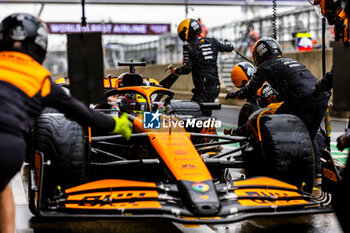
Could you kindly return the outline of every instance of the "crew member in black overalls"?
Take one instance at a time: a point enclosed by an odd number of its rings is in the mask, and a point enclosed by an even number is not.
[[[253,57],[257,67],[256,72],[248,84],[239,90],[228,93],[228,98],[235,98],[244,99],[256,95],[257,91],[266,80],[279,94],[279,100],[284,102],[281,108],[277,109],[279,113],[288,113],[298,116],[305,124],[309,132],[311,139],[315,137],[328,105],[328,100],[330,96],[330,91],[322,91],[318,96],[311,95],[311,91],[318,80],[304,65],[290,58],[283,57],[279,43],[272,38],[264,37],[255,43],[253,50]]]
[[[121,118],[108,116],[88,108],[81,102],[67,95],[60,86],[51,81],[50,76],[50,72],[41,65],[46,55],[47,43],[47,32],[44,24],[32,15],[22,13],[20,14],[13,14],[4,19],[0,25],[0,233],[14,233],[14,203],[9,183],[12,178],[20,169],[24,160],[26,149],[25,137],[30,133],[30,128],[36,117],[39,116],[43,108],[47,106],[53,107],[66,114],[66,116],[77,121],[81,124],[93,127],[101,131],[113,133],[121,133],[124,137],[129,138],[131,134],[131,123],[124,114]]]
[[[218,52],[231,52],[233,49],[233,45],[228,42],[219,41],[214,38],[202,37],[200,34],[202,30],[200,23],[194,19],[188,18],[181,22],[178,27],[178,34],[181,40],[185,41],[183,48],[183,66],[173,69],[172,72],[174,75],[181,74],[188,74],[192,72],[193,83],[195,88],[192,90],[193,94],[192,100],[199,103],[206,102],[214,102],[220,92],[220,82],[218,76],[218,71],[217,62]]]
[[[253,48],[253,57],[257,67],[257,71],[247,85],[237,91],[228,92],[227,98],[235,98],[244,99],[256,95],[256,91],[260,88],[262,84],[266,81],[279,93],[279,101],[284,101],[283,105],[278,109],[276,113],[283,113],[296,115],[303,121],[310,135],[315,153],[315,170],[317,179],[321,177],[321,173],[320,150],[319,143],[314,140],[326,111],[330,94],[328,90],[320,91],[319,95],[312,95],[311,92],[318,80],[305,66],[297,61],[282,56],[282,52],[279,43],[272,38],[265,37],[256,42]]]

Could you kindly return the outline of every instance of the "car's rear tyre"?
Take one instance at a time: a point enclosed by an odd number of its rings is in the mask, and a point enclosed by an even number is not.
[[[305,191],[312,192],[314,180],[314,159],[312,143],[308,132],[303,122],[297,117],[293,115],[283,114],[279,114],[277,115],[268,115],[260,117],[260,128],[262,143],[256,142],[254,146],[254,153],[248,154],[247,163],[248,176],[265,175],[281,180],[300,187],[304,186]],[[261,151],[261,146],[263,153],[256,153],[257,151]]]
[[[57,113],[42,114],[37,120],[35,132],[35,150],[42,152],[44,155],[44,159],[47,164],[49,160],[51,165],[45,165],[43,181],[43,188],[44,194],[50,195],[53,190],[56,189],[57,185],[67,187],[78,184],[78,183],[82,182],[84,177],[86,160],[85,155],[84,132],[82,127],[77,123],[66,118],[63,114]]]

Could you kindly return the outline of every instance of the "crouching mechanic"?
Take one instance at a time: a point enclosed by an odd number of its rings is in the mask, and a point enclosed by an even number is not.
[[[298,116],[304,123],[309,132],[311,139],[313,140],[317,132],[325,113],[330,95],[330,91],[323,91],[317,96],[311,95],[311,89],[315,86],[317,79],[306,67],[297,61],[282,56],[282,52],[279,43],[272,38],[265,37],[256,42],[253,48],[253,58],[258,68],[253,77],[247,85],[237,91],[230,92],[228,95],[229,98],[235,98],[244,99],[253,96],[266,80],[279,94],[279,100],[285,102],[277,111],[277,113],[286,113]]]
[[[231,72],[231,80],[235,86],[235,87],[239,88],[243,88],[251,79],[254,75],[256,71],[255,67],[251,64],[247,62],[241,62],[234,66]],[[268,82],[264,82],[262,86],[257,90],[256,96],[251,97],[253,98],[248,98],[247,101],[257,105],[262,108],[267,106],[271,103],[275,103],[278,102],[277,98],[278,94],[271,86]],[[226,99],[230,98],[230,97],[229,93],[226,97]]]
[[[14,233],[14,201],[10,190],[9,183],[12,177],[20,170],[25,156],[26,146],[25,138],[29,133],[30,127],[45,106],[50,106],[55,108],[66,114],[68,118],[75,120],[81,124],[93,127],[100,131],[114,133],[121,133],[126,139],[130,138],[132,125],[125,114],[121,118],[111,117],[90,109],[81,102],[67,95],[60,86],[51,81],[49,72],[41,65],[46,55],[47,43],[47,32],[43,23],[38,19],[28,14],[13,14],[4,19],[0,25],[0,233]]]
[[[200,23],[194,19],[188,18],[181,22],[178,27],[178,35],[182,41],[186,41],[183,47],[183,66],[173,69],[172,72],[174,75],[181,74],[188,74],[192,72],[193,83],[195,88],[192,90],[193,96],[191,100],[199,103],[206,102],[214,102],[220,92],[220,82],[218,76],[217,57],[219,52],[230,52],[234,49],[232,43],[219,41],[214,38],[203,37],[200,35],[202,31]]]
[[[275,113],[283,113],[296,115],[304,122],[313,143],[313,148],[315,152],[316,177],[316,181],[320,181],[321,173],[320,151],[319,142],[319,137],[315,138],[327,108],[330,92],[326,90],[320,91],[319,95],[312,95],[311,92],[312,89],[318,81],[306,67],[297,61],[282,56],[282,52],[279,43],[272,38],[262,38],[253,45],[253,58],[258,68],[253,77],[247,85],[237,91],[228,93],[228,98],[237,98],[241,99],[248,98],[256,94],[256,92],[266,80],[279,94],[278,101],[284,101],[283,105]]]
[[[244,105],[241,110],[239,114],[238,124],[238,128],[224,128],[224,134],[235,135],[246,135],[245,129],[247,120],[251,113],[259,108],[267,107],[270,103],[274,103],[278,102],[278,94],[271,86],[268,82],[264,82],[262,86],[258,90],[255,96],[246,99],[248,104]],[[231,72],[231,80],[235,87],[239,88],[243,88],[251,79],[256,71],[255,67],[251,63],[245,62],[241,62],[234,66]],[[229,92],[226,97],[226,100],[230,98],[230,95],[234,92]]]

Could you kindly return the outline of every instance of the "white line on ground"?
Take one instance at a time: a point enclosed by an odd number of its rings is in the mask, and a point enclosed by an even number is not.
[[[206,225],[186,225],[178,223],[172,222],[181,232],[186,233],[204,233],[202,232],[209,233],[216,233],[215,231],[208,226]]]
[[[23,184],[21,176],[21,174],[19,171],[11,181],[11,188],[13,195],[15,204],[18,205],[24,204],[27,205],[28,203]]]

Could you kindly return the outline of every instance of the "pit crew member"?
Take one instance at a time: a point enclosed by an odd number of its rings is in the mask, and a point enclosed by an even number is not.
[[[11,191],[9,185],[10,180],[21,168],[25,155],[27,145],[25,139],[29,133],[30,127],[45,106],[50,106],[55,108],[66,114],[68,118],[75,120],[84,125],[88,125],[101,131],[121,134],[128,139],[131,134],[131,124],[125,115],[120,118],[108,116],[92,110],[87,107],[81,102],[67,95],[60,86],[51,81],[50,76],[50,72],[41,65],[45,58],[47,47],[47,32],[44,24],[38,19],[31,15],[23,13],[9,15],[0,23],[0,233],[14,233],[14,203]]]
[[[311,139],[313,140],[317,132],[325,112],[327,108],[328,100],[330,96],[330,91],[322,91],[318,96],[311,95],[311,90],[317,82],[317,78],[302,64],[297,61],[282,56],[282,52],[279,43],[272,38],[264,37],[255,43],[253,50],[253,58],[258,68],[250,82],[242,88],[237,91],[230,92],[228,95],[232,98],[244,99],[253,96],[266,80],[279,94],[279,100],[284,101],[283,106],[276,111],[280,113],[288,113],[298,116],[304,123],[309,132]]]
[[[188,74],[192,72],[193,83],[195,88],[191,91],[193,92],[192,100],[199,103],[206,102],[214,102],[220,92],[220,82],[218,76],[217,57],[219,52],[231,52],[233,49],[233,45],[228,42],[219,41],[214,38],[203,37],[200,35],[202,31],[201,25],[197,20],[190,18],[181,21],[178,27],[178,35],[185,43],[183,47],[183,66],[171,69],[174,75],[181,74]],[[207,114],[212,114],[208,112]]]

